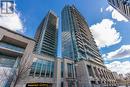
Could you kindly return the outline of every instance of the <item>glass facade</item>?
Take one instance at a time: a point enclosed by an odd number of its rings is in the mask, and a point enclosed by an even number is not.
[[[39,77],[45,77],[52,78],[54,75],[54,62],[53,61],[49,61],[41,59],[35,59],[33,62],[32,67],[31,65],[30,76]]]
[[[74,57],[73,45],[72,40],[73,42],[72,37],[73,37],[72,34],[72,29],[74,29],[74,26],[72,21],[69,20],[72,20],[72,16],[70,10],[71,12],[70,8],[65,7],[62,11],[62,57],[67,57],[73,59]]]
[[[36,44],[35,49],[36,53],[41,54],[45,54],[43,53],[55,56],[57,55],[57,49],[56,51],[57,47],[57,17],[51,10],[46,16],[42,22],[41,23],[37,30],[35,37],[36,41]]]
[[[98,58],[101,63],[103,63],[102,58],[101,60],[101,56],[95,42],[93,37],[90,31],[86,21],[85,20],[85,19],[80,13],[74,6],[70,6],[68,5],[64,7],[62,11],[62,57],[65,57],[73,59],[77,61],[82,60],[80,59],[85,59],[85,60],[89,58],[96,59],[94,58]]]

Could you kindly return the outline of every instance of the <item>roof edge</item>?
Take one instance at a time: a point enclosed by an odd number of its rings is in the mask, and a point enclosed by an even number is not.
[[[25,38],[29,39],[33,41],[35,41],[35,39],[28,37],[19,33],[9,29],[10,28],[2,27],[4,26],[0,26],[0,28],[6,30],[10,32],[21,36]]]

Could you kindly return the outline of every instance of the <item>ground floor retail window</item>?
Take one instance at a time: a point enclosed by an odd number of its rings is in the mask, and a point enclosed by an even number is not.
[[[31,67],[30,76],[41,77],[49,77],[47,78],[53,77],[54,71],[54,62],[53,61],[49,61],[41,59],[35,59],[33,62],[33,63]]]

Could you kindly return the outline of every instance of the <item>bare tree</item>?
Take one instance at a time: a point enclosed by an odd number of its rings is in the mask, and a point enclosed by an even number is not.
[[[10,69],[11,68],[5,67],[0,67],[0,85],[3,86],[5,82],[9,79],[9,77],[10,71],[9,73]]]
[[[6,73],[6,70],[3,69],[3,74],[6,78],[8,80],[7,85],[9,85],[15,87],[19,79],[23,76],[24,76],[24,75],[28,70],[31,66],[33,58],[32,60],[31,57],[33,55],[29,54],[24,57],[20,57],[22,58],[18,57],[17,60],[17,65],[16,63],[12,69],[11,68],[9,75],[7,71]]]

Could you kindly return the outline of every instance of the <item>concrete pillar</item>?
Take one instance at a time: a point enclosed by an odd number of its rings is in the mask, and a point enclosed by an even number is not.
[[[55,86],[52,87],[61,87],[61,59],[56,59],[55,63],[56,61],[55,66],[55,67],[54,70],[55,68],[54,74],[55,82]]]
[[[1,32],[0,35],[0,41],[3,37],[3,36]]]
[[[64,68],[64,87],[68,87],[68,81],[67,83],[66,78],[68,78],[68,74],[67,63],[66,59],[65,58],[63,62]]]
[[[87,68],[86,61],[82,60],[84,61],[77,62],[76,70],[77,74],[77,77],[79,85],[78,87],[91,87],[91,83],[89,77],[88,69]]]

